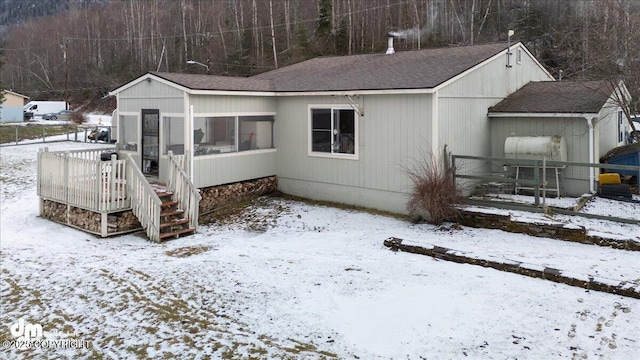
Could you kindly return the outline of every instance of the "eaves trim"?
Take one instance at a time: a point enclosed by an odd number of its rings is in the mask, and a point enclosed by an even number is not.
[[[487,116],[490,118],[507,118],[511,117],[518,118],[575,118],[588,118],[599,117],[598,113],[538,113],[540,112],[533,113],[511,112],[489,112]]]

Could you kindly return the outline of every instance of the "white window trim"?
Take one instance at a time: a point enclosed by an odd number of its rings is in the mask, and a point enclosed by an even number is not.
[[[124,111],[122,112],[118,111],[118,119],[116,120],[118,123],[118,131],[120,131],[120,121],[119,116],[132,116],[136,117],[136,127],[138,136],[136,142],[137,150],[130,150],[120,149],[117,151],[121,151],[141,156],[141,146],[139,146],[141,143],[141,136],[142,138],[141,129],[142,126],[141,121],[141,113],[135,112],[130,112]],[[120,138],[120,134],[117,134],[118,138]],[[122,140],[118,139],[116,140],[119,142]],[[120,143],[121,147],[124,144]]]
[[[517,64],[521,64],[522,62],[522,53],[523,53],[522,49],[517,49],[516,52],[516,62]]]
[[[331,158],[336,159],[359,160],[359,123],[360,117],[351,104],[309,104],[307,113],[308,115],[308,122],[307,120],[308,128],[308,156],[310,157]],[[312,109],[330,109],[333,113],[333,110],[350,110],[354,112],[354,130],[355,134],[354,139],[354,154],[329,153],[312,151],[312,134],[313,130],[312,123]]]
[[[211,154],[201,155],[194,157],[194,161],[198,161],[200,160],[217,158],[234,157],[251,155],[255,155],[278,152],[276,148],[269,148],[267,149],[256,149],[237,152],[222,153],[216,154]]]
[[[234,119],[235,136],[236,142],[235,146],[237,151],[226,153],[202,155],[194,156],[195,159],[210,157],[225,157],[234,156],[243,153],[257,153],[263,150],[277,150],[276,137],[276,112],[235,112],[233,113],[194,113],[193,115],[194,119],[203,117],[208,118],[233,117]],[[266,149],[258,149],[239,151],[239,129],[240,117],[248,117],[251,116],[273,116],[272,127],[272,139],[273,147]]]
[[[168,158],[168,154],[164,154],[164,149],[166,149],[167,144],[165,143],[164,136],[165,131],[164,126],[164,117],[177,117],[182,118],[185,123],[188,121],[188,118],[185,118],[184,113],[161,113],[160,116],[159,134],[162,134],[159,139],[160,147],[163,150],[160,155],[160,158]],[[188,150],[186,145],[187,141],[185,137],[184,148],[185,152]],[[186,136],[186,130],[183,129],[183,136]],[[186,128],[186,125],[183,127]]]

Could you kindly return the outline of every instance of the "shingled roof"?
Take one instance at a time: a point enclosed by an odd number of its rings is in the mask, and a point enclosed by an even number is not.
[[[247,78],[239,77],[157,72],[148,73],[192,90],[267,92],[305,92],[328,91],[377,90],[415,89],[431,89],[506,50],[505,42],[481,45],[460,46],[409,51],[400,51],[390,55],[380,53],[348,56],[323,57],[317,58]]]
[[[187,88],[195,90],[209,90],[232,91],[252,91],[267,92],[274,91],[271,81],[253,78],[209,75],[175,73],[157,72],[149,72],[156,76]]]
[[[598,113],[611,95],[613,90],[609,81],[554,81],[530,82],[494,106],[489,108],[489,113],[579,113]]]
[[[507,49],[505,43],[494,43],[492,44],[438,48],[410,51],[400,51],[390,55],[380,53],[348,56],[320,57],[254,76],[251,79],[271,80],[276,91],[291,92],[364,90],[417,89],[428,89],[433,88]]]

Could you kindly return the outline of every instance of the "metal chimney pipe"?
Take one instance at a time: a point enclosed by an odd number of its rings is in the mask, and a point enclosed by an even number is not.
[[[395,53],[394,46],[394,39],[393,41],[394,36],[390,33],[387,34],[388,38],[388,48],[386,52],[386,54],[393,54]]]
[[[512,67],[510,60],[511,56],[511,36],[515,35],[513,30],[508,30],[508,40],[507,59],[507,63],[506,67],[510,68],[511,67]]]

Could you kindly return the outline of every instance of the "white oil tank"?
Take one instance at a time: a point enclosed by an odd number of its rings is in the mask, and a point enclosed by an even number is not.
[[[518,136],[506,138],[504,146],[505,157],[513,159],[527,159],[531,160],[536,159],[541,160],[545,158],[550,161],[567,161],[567,149],[565,139],[561,136]]]

